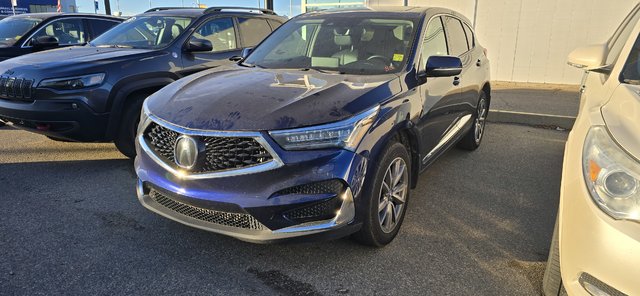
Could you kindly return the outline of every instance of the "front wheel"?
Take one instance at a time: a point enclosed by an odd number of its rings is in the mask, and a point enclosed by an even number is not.
[[[404,219],[409,196],[411,175],[411,164],[409,154],[406,148],[402,143],[393,141],[382,153],[380,161],[370,176],[362,193],[363,221],[362,229],[354,235],[355,239],[362,244],[379,247],[383,246],[391,242],[397,234]]]
[[[459,148],[472,151],[477,149],[480,145],[484,135],[485,131],[485,126],[487,117],[489,110],[489,102],[485,93],[481,92],[477,107],[475,113],[473,116],[473,125],[466,135],[462,138],[458,144]]]
[[[114,140],[116,147],[120,152],[129,158],[133,159],[136,155],[135,146],[135,139],[140,118],[140,114],[145,97],[139,97],[130,103],[123,112],[123,115],[121,123]]]

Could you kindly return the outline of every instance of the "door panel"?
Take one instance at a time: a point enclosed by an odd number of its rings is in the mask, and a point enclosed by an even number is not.
[[[461,94],[456,101],[452,102],[452,108],[458,118],[473,113],[475,110],[479,96],[480,85],[479,79],[482,75],[480,67],[476,65],[479,58],[476,50],[473,47],[473,41],[471,45],[463,24],[459,19],[449,16],[444,16],[444,21],[448,39],[450,45],[451,55],[457,56],[461,59],[463,66],[462,72],[459,76],[459,83],[458,88]]]
[[[214,49],[209,52],[182,52],[183,66],[182,75],[189,75],[204,70],[232,63],[228,58],[242,54],[238,44],[238,40],[236,31],[232,17],[222,17],[208,20],[197,29],[190,38],[204,39],[210,41]]]
[[[420,153],[423,158],[423,163],[428,159],[424,158],[437,146],[445,134],[455,121],[457,116],[453,107],[460,98],[460,93],[459,88],[454,85],[455,77],[429,77],[426,82],[417,88],[422,97],[423,103],[423,110],[419,120],[418,127],[420,135],[421,149]],[[449,55],[449,50],[447,45],[444,27],[440,17],[436,17],[430,21],[427,27],[425,38],[422,43],[420,65],[420,69],[424,69],[427,61],[430,56],[438,56]]]

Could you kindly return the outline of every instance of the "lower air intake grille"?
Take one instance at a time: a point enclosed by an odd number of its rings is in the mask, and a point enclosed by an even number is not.
[[[312,183],[305,184],[287,188],[279,191],[274,194],[276,195],[299,194],[309,195],[318,194],[338,194],[342,192],[344,188],[344,184],[340,180],[335,179],[331,180]]]
[[[265,226],[263,225],[249,214],[237,213],[232,213],[217,211],[196,207],[179,202],[170,198],[155,190],[151,189],[149,195],[154,201],[168,209],[183,215],[206,222],[225,226],[253,230],[266,230]]]
[[[337,212],[341,205],[341,198],[335,197],[330,199],[326,200],[310,205],[290,210],[284,213],[285,217],[291,220],[302,222],[320,220],[330,219],[335,217]]]

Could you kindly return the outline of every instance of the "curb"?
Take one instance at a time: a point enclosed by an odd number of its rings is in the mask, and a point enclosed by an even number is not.
[[[571,130],[576,119],[576,117],[569,116],[553,115],[533,113],[497,110],[490,110],[487,121],[501,123],[513,123],[538,126],[549,126],[562,128],[567,130]]]

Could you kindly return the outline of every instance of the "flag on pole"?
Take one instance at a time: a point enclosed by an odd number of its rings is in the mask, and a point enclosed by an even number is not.
[[[57,12],[60,12],[58,13],[62,12],[62,9],[61,0],[58,0],[57,3]]]

